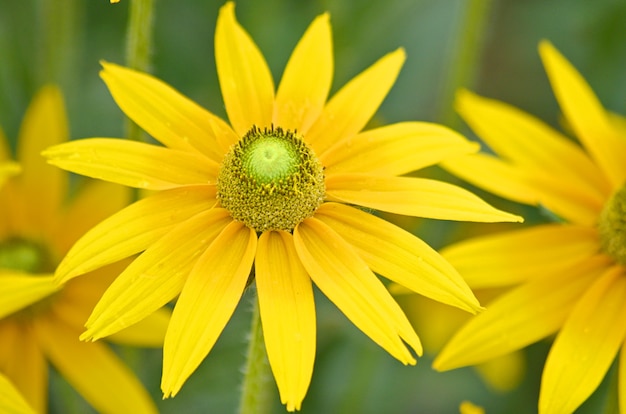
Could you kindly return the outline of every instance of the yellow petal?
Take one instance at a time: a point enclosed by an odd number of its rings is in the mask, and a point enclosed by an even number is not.
[[[269,127],[271,123],[274,97],[274,85],[270,71],[261,53],[248,34],[236,21],[233,2],[228,2],[220,9],[215,36],[215,54],[218,77],[227,113],[232,126],[239,136],[243,136],[254,124],[258,127]]]
[[[59,215],[53,237],[58,252],[66,253],[75,242],[89,230],[106,218],[122,209],[130,202],[131,190],[126,187],[101,181],[93,181],[83,186],[67,207]]]
[[[286,129],[296,130],[302,134],[306,134],[310,127],[319,116],[323,109],[331,86],[333,73],[333,64],[331,30],[328,14],[323,14],[313,21],[295,48],[285,68],[276,96],[276,101],[274,107],[273,124]]]
[[[119,107],[135,122],[148,133],[160,142],[170,148],[189,151],[197,150],[201,152],[215,163],[219,163],[230,146],[237,141],[238,137],[224,121],[187,98],[165,83],[149,75],[111,63],[102,62],[104,69],[100,74]]]
[[[37,336],[47,357],[64,378],[99,412],[150,413],[157,413],[156,407],[141,383],[116,355],[103,343],[83,343],[77,339],[79,331],[71,329],[60,323],[54,323],[53,319],[38,319],[35,325]]]
[[[458,157],[446,161],[441,165],[451,173],[475,185],[502,197],[525,204],[540,205],[567,221],[588,226],[594,224],[601,209],[603,201],[593,193],[588,191],[579,191],[576,183],[565,180],[551,172],[526,169],[488,154],[479,153]]]
[[[64,284],[64,288],[54,299],[50,305],[49,312],[54,314],[56,320],[61,321],[66,325],[78,330],[82,330],[91,312],[106,290],[120,273],[131,263],[132,259],[125,259],[90,272],[85,277],[73,279]]]
[[[394,225],[372,215],[351,207],[335,203],[325,203],[315,212],[315,217],[328,225],[353,247],[373,271],[416,292],[433,299],[475,313],[481,308],[478,302],[469,288],[457,271],[434,250],[418,238]]]
[[[451,220],[458,220],[484,222],[496,222],[505,221],[520,222],[524,220],[520,217],[495,209],[472,193],[455,185],[429,179],[406,177],[389,177],[361,174],[340,174],[326,177],[327,197],[331,200],[335,200],[398,214],[421,217]]]
[[[308,132],[305,138],[312,146],[318,156],[322,156],[325,150],[341,139],[346,139],[362,130],[370,119],[375,113],[395,82],[405,58],[405,51],[400,49],[385,56],[349,82],[334,95],[328,103],[318,119]]]
[[[471,143],[459,134],[445,127],[434,124],[418,122],[403,122],[366,131],[338,142],[326,151],[320,159],[322,163],[326,168],[325,173],[330,174],[353,172],[358,173],[389,175],[402,175],[437,163],[447,158],[475,152],[479,149],[478,145]]]
[[[22,173],[19,178],[23,193],[25,214],[28,219],[23,222],[26,227],[23,231],[32,234],[42,233],[47,234],[55,223],[55,218],[67,191],[67,177],[63,172],[46,164],[40,154],[42,150],[51,145],[58,144],[68,139],[68,129],[63,100],[60,90],[53,86],[46,86],[35,96],[24,117],[18,140],[17,157],[22,169]]]
[[[404,364],[415,364],[416,360],[407,348],[403,341],[413,348],[418,355],[422,355],[422,345],[403,312],[385,288],[351,246],[327,225],[315,218],[308,218],[299,224],[294,231],[295,248],[305,268],[316,285],[352,322],[376,343]]]
[[[49,148],[43,152],[49,163],[69,171],[95,178],[133,187],[155,190],[161,190],[183,185],[191,185],[215,183],[217,176],[219,165],[198,153],[175,150],[154,145],[118,139],[96,138],[78,140]]]
[[[316,345],[316,329],[315,306],[311,281],[297,255],[291,234],[281,231],[264,232],[260,237],[255,262],[255,275],[265,343],[269,361],[280,392],[281,402],[286,405],[288,411],[299,410],[306,393],[312,377]]]
[[[624,340],[626,333],[626,279],[623,267],[615,266],[603,275],[580,295],[577,303],[556,338],[548,355],[543,372],[539,401],[539,413],[554,413],[573,412],[591,395],[601,382],[616,356]]]
[[[521,169],[490,154],[482,153],[476,153],[457,157],[443,161],[440,165],[449,172],[476,186],[488,191],[503,198],[526,204],[535,205],[539,203],[539,198],[535,186],[527,182],[527,174]]]
[[[174,309],[169,329],[166,334],[164,348],[163,373],[161,387],[165,398],[176,395],[186,380],[209,353],[235,309],[243,293],[254,259],[257,241],[256,233],[239,222],[232,221],[218,236],[198,260],[187,280]]]
[[[16,323],[15,319],[0,320],[0,364],[0,371],[9,378],[29,404],[38,413],[48,412],[48,366],[41,349],[30,325]]]
[[[597,231],[592,228],[571,225],[549,224],[520,230],[474,238],[456,243],[442,249],[441,253],[459,272],[473,289],[512,285],[529,279],[562,273],[584,261],[598,252],[599,246]]]
[[[136,323],[163,306],[179,294],[194,264],[223,228],[232,220],[225,209],[213,209],[196,215],[176,227],[152,245],[131,264],[113,283],[103,295],[86,324],[88,330],[81,335],[81,339],[97,339],[111,334]]]
[[[0,412],[11,414],[36,414],[32,407],[31,408],[19,392],[5,376],[0,374]]]
[[[159,348],[163,346],[165,335],[171,316],[171,311],[166,308],[160,308],[133,325],[107,337],[108,341],[124,345]]]
[[[577,70],[547,41],[540,42],[539,51],[556,97],[562,110],[573,130],[606,175],[614,188],[622,185],[626,180],[626,170],[624,166],[624,154],[626,154],[626,139],[612,125],[607,113],[589,85]],[[571,166],[576,169],[576,164]]]
[[[0,276],[0,318],[3,318],[17,311],[35,303],[44,298],[62,289],[62,287],[55,284],[53,275],[33,275],[17,272],[3,270]]]
[[[557,177],[562,185],[569,185],[601,205],[609,191],[609,185],[602,173],[579,146],[541,121],[507,104],[475,95],[468,91],[463,90],[458,93],[456,104],[457,110],[479,136],[501,157],[510,161],[524,170],[543,177]]]
[[[212,209],[216,202],[214,186],[198,186],[171,189],[161,192],[137,202],[105,220],[85,234],[70,250],[57,269],[56,276],[58,281],[65,281],[89,271],[132,255],[141,252],[168,233],[173,227],[200,212]]]
[[[580,297],[607,267],[607,261],[602,257],[587,262],[580,266],[551,277],[537,278],[499,297],[488,305],[487,310],[472,319],[458,331],[435,359],[433,367],[438,370],[448,370],[464,366],[474,365],[522,348],[548,336],[559,329]]]

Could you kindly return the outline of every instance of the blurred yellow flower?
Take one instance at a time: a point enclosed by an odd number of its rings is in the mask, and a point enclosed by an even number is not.
[[[0,374],[0,412],[8,414],[35,414],[35,411],[28,404],[9,380],[4,375]]]
[[[541,206],[560,218],[562,222],[466,241],[445,249],[442,253],[464,276],[472,288],[516,286],[492,302],[486,311],[466,324],[447,345],[435,361],[435,367],[441,370],[475,364],[520,348],[557,333],[544,367],[539,402],[539,412],[543,414],[572,412],[584,402],[599,385],[621,348],[619,366],[620,410],[626,412],[626,260],[626,130],[603,107],[587,83],[569,62],[549,42],[541,42],[540,53],[557,99],[572,130],[582,143],[582,147],[536,119],[510,106],[462,91],[458,97],[458,111],[470,125],[500,158],[485,154],[470,155],[444,164],[447,168],[470,182],[516,201]]]
[[[416,122],[401,123],[361,132],[394,83],[406,56],[402,50],[389,53],[346,85],[327,103],[333,72],[331,30],[327,13],[315,19],[293,51],[276,92],[270,71],[260,51],[235,18],[233,2],[225,4],[218,15],[215,43],[217,70],[230,126],[155,78],[107,62],[101,75],[121,110],[166,147],[112,139],[93,138],[53,147],[45,152],[51,163],[70,171],[135,187],[160,191],[138,202],[98,225],[73,247],[56,274],[61,282],[135,253],[143,252],[111,285],[89,318],[84,339],[99,339],[145,317],[180,294],[165,338],[162,389],[166,397],[175,395],[213,346],[236,307],[247,284],[253,264],[267,355],[283,401],[288,410],[299,409],[312,375],[316,338],[312,281],[362,331],[401,362],[414,365],[415,359],[407,344],[420,356],[421,344],[405,316],[374,272],[438,301],[475,313],[481,307],[458,273],[431,248],[411,234],[352,205],[409,215],[452,220],[517,221],[521,218],[496,210],[463,188],[432,180],[399,176],[450,157],[478,150],[461,136],[441,126]]]
[[[60,285],[54,281],[55,266],[79,236],[96,223],[125,205],[127,190],[122,187],[104,183],[85,186],[71,202],[66,202],[68,174],[46,164],[40,153],[43,148],[67,140],[68,134],[61,94],[57,88],[47,85],[36,97],[26,113],[18,140],[17,157],[22,169],[21,174],[8,180],[0,192],[0,371],[12,381],[36,412],[47,412],[48,376],[48,361],[97,410],[107,412],[156,412],[155,406],[139,381],[107,345],[79,342],[85,319],[116,273],[116,269],[101,269],[90,277]],[[142,326],[121,333],[116,342],[150,346],[161,346],[168,320],[167,313],[160,312]],[[4,136],[0,136],[0,161],[9,159],[8,147]]]

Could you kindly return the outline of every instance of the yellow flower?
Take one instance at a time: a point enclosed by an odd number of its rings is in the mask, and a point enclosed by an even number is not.
[[[35,412],[28,404],[9,380],[4,375],[0,374],[0,412],[4,413],[19,414],[34,414]]]
[[[107,412],[155,412],[156,408],[139,381],[107,345],[79,342],[85,319],[116,273],[116,268],[102,269],[89,277],[59,285],[54,280],[55,265],[82,233],[99,221],[125,205],[127,189],[102,182],[85,186],[71,202],[66,203],[67,174],[46,164],[40,153],[43,148],[66,140],[68,135],[61,94],[57,88],[48,85],[37,95],[25,116],[18,140],[17,157],[23,173],[7,181],[0,192],[0,371],[12,381],[36,412],[47,412],[48,362],[97,410]],[[138,329],[120,332],[116,342],[152,346],[161,346],[168,319],[161,311]],[[0,135],[0,160],[9,158],[6,142]]]
[[[54,147],[44,152],[52,164],[84,175],[159,192],[132,205],[97,226],[72,248],[57,272],[58,279],[63,281],[135,253],[144,252],[116,279],[95,308],[86,325],[85,339],[98,339],[148,315],[180,294],[165,338],[162,389],[166,397],[175,395],[213,346],[238,303],[247,284],[253,265],[267,354],[284,404],[288,410],[299,409],[312,375],[316,337],[312,281],[364,333],[404,364],[416,363],[406,344],[421,355],[421,343],[403,313],[374,272],[441,302],[476,313],[480,306],[457,272],[423,241],[354,205],[404,214],[444,219],[485,221],[518,220],[516,216],[497,211],[469,192],[446,183],[398,176],[437,162],[444,158],[477,151],[474,145],[442,126],[415,122],[401,123],[361,132],[394,83],[405,57],[402,49],[388,54],[345,86],[327,103],[333,70],[331,31],[327,13],[315,19],[294,50],[276,93],[268,66],[256,45],[235,19],[233,3],[225,4],[218,15],[215,44],[217,70],[230,126],[155,78],[107,62],[101,75],[121,110],[166,147],[114,139],[92,138]]]
[[[526,346],[557,333],[544,367],[539,400],[539,413],[559,413],[572,412],[585,401],[599,385],[621,348],[619,366],[621,411],[626,413],[626,344],[626,256],[624,248],[626,237],[626,133],[604,109],[591,89],[574,67],[547,41],[540,44],[540,53],[556,96],[568,124],[581,142],[581,146],[529,115],[502,103],[482,98],[463,90],[458,96],[458,110],[470,125],[501,158],[485,154],[472,155],[446,163],[446,167],[469,181],[516,201],[539,205],[561,218],[561,222],[462,242],[442,252],[459,270],[473,288],[515,286],[490,304],[487,310],[464,326],[447,345],[435,361],[436,369],[446,369],[475,364]]]

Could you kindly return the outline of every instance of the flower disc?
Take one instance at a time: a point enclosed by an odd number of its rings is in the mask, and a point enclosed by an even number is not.
[[[615,259],[619,264],[626,265],[626,186],[624,186],[614,193],[605,206],[600,216],[599,225],[600,242],[604,251]]]
[[[238,143],[234,145],[225,157],[220,170],[217,182],[217,192],[221,205],[231,213],[232,217],[258,232],[270,230],[282,230],[291,231],[300,222],[313,214],[323,201],[325,190],[323,167],[310,147],[292,132],[277,128],[268,128],[261,130],[254,126]]]

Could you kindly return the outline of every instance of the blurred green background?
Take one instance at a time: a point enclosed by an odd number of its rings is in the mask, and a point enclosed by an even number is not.
[[[315,16],[329,10],[333,27],[335,66],[334,91],[384,54],[402,46],[409,56],[396,84],[376,116],[376,123],[421,120],[446,123],[474,138],[452,111],[452,90],[460,84],[483,95],[506,101],[558,127],[559,113],[536,49],[540,39],[548,39],[580,70],[607,108],[626,115],[626,0],[393,0],[381,1],[243,0],[236,2],[237,17],[262,49],[277,81],[294,45]],[[98,76],[100,59],[124,64],[129,0],[111,6],[107,0],[0,0],[0,124],[13,144],[28,101],[44,82],[58,82],[65,93],[72,138],[123,135],[123,116]],[[460,402],[467,399],[484,407],[488,413],[535,413],[541,370],[550,343],[546,341],[526,349],[528,366],[519,387],[506,393],[494,391],[470,368],[439,374],[430,369],[432,355],[423,356],[416,367],[404,367],[357,330],[318,291],[318,351],[312,383],[302,408],[302,413],[456,413]],[[215,113],[225,117],[215,69],[213,39],[217,13],[223,2],[206,0],[156,0],[152,73]],[[249,291],[212,352],[175,398],[162,401],[159,387],[162,354],[158,351],[118,349],[150,391],[163,413],[228,413],[236,411],[250,316],[251,295]],[[470,235],[515,226],[456,224],[385,216],[417,234],[436,248]],[[88,406],[53,372],[51,387],[51,413],[90,412]],[[485,7],[484,27],[479,26],[478,47],[459,47],[476,35],[464,30],[471,8]],[[580,413],[597,413],[605,408],[611,373],[595,395],[580,409]],[[530,223],[545,220],[540,213],[478,192],[496,206],[526,215]],[[459,72],[458,60],[465,55],[473,65]],[[456,181],[436,169],[424,172]],[[285,412],[276,397],[274,413]],[[399,299],[409,309],[410,296]]]

